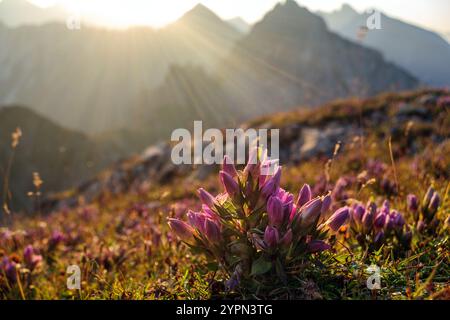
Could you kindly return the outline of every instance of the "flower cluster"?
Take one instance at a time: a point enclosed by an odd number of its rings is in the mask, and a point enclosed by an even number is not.
[[[277,167],[274,174],[266,175],[262,174],[275,163],[267,160],[256,151],[255,164],[250,161],[242,171],[237,171],[229,158],[225,156],[223,168],[220,172],[220,180],[225,192],[215,197],[202,188],[198,190],[199,197],[203,205],[200,212],[188,211],[187,222],[180,219],[169,219],[170,228],[184,241],[194,249],[199,250],[217,262],[230,277],[229,287],[233,287],[243,280],[250,280],[262,275],[275,275],[279,278],[285,278],[290,269],[295,267],[296,263],[313,253],[317,253],[329,249],[330,245],[325,241],[328,233],[338,231],[350,216],[350,209],[346,207],[340,209],[328,219],[326,219],[332,203],[331,195],[313,198],[311,189],[307,184],[302,187],[297,197],[280,187],[281,167]]]
[[[369,201],[366,206],[356,202],[352,207],[351,212],[351,218],[350,231],[358,242],[365,250],[372,251],[378,250],[384,244],[395,243],[406,249],[410,247],[412,236],[412,232],[406,223],[403,215],[396,210],[390,208],[389,200],[385,200],[380,208],[374,202]]]
[[[431,187],[429,187],[423,199],[421,205],[416,195],[410,194],[407,197],[407,208],[413,215],[416,223],[417,229],[420,232],[427,230],[433,231],[439,224],[438,218],[436,214],[439,208],[441,203],[441,199],[438,193]]]

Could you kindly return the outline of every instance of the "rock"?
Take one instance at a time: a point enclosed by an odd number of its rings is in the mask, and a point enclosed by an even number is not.
[[[349,134],[349,130],[343,127],[330,126],[323,129],[313,128],[303,128],[300,139],[291,146],[291,160],[295,162],[303,161],[318,156],[323,155],[329,157],[332,157],[336,143],[345,139]]]

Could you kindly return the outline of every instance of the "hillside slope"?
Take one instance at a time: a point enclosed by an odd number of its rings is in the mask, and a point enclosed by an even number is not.
[[[82,133],[63,128],[44,117],[26,108],[18,106],[0,108],[0,169],[0,180],[2,184],[1,193],[3,200],[5,175],[9,160],[12,154],[11,141],[11,134],[19,127],[22,135],[13,157],[11,171],[9,178],[9,190],[12,196],[10,210],[30,209],[33,201],[26,194],[34,190],[33,181],[33,173],[37,171],[44,182],[41,188],[44,195],[49,192],[63,190],[81,182],[97,173],[106,166],[116,160],[121,154],[119,150],[115,150],[112,144],[101,144],[97,143]]]

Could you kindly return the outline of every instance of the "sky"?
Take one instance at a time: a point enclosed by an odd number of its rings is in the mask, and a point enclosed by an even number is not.
[[[197,4],[200,0],[28,0],[43,7],[55,4],[62,4],[70,10],[79,12],[83,15],[94,17],[98,23],[112,26],[145,25],[160,27],[177,19],[185,12]],[[450,0],[324,0],[297,0],[297,2],[313,11],[319,10],[330,11],[337,9],[344,3],[348,3],[360,12],[368,8],[376,8],[390,15],[426,28],[441,32],[450,32]],[[275,0],[202,0],[201,2],[225,19],[232,18],[238,16],[251,23],[258,20],[279,1]]]

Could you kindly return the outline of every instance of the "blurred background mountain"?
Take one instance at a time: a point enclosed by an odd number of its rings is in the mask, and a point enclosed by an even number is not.
[[[361,30],[365,25],[370,14],[358,12],[348,5],[343,5],[341,9],[328,13],[321,13],[331,30],[350,40],[358,41],[363,45],[380,51],[388,61],[392,62],[402,67],[426,84],[438,86],[450,86],[450,46],[448,42],[438,34],[410,24],[397,19],[392,18],[385,14],[381,13],[381,29],[368,32],[361,38]]]

